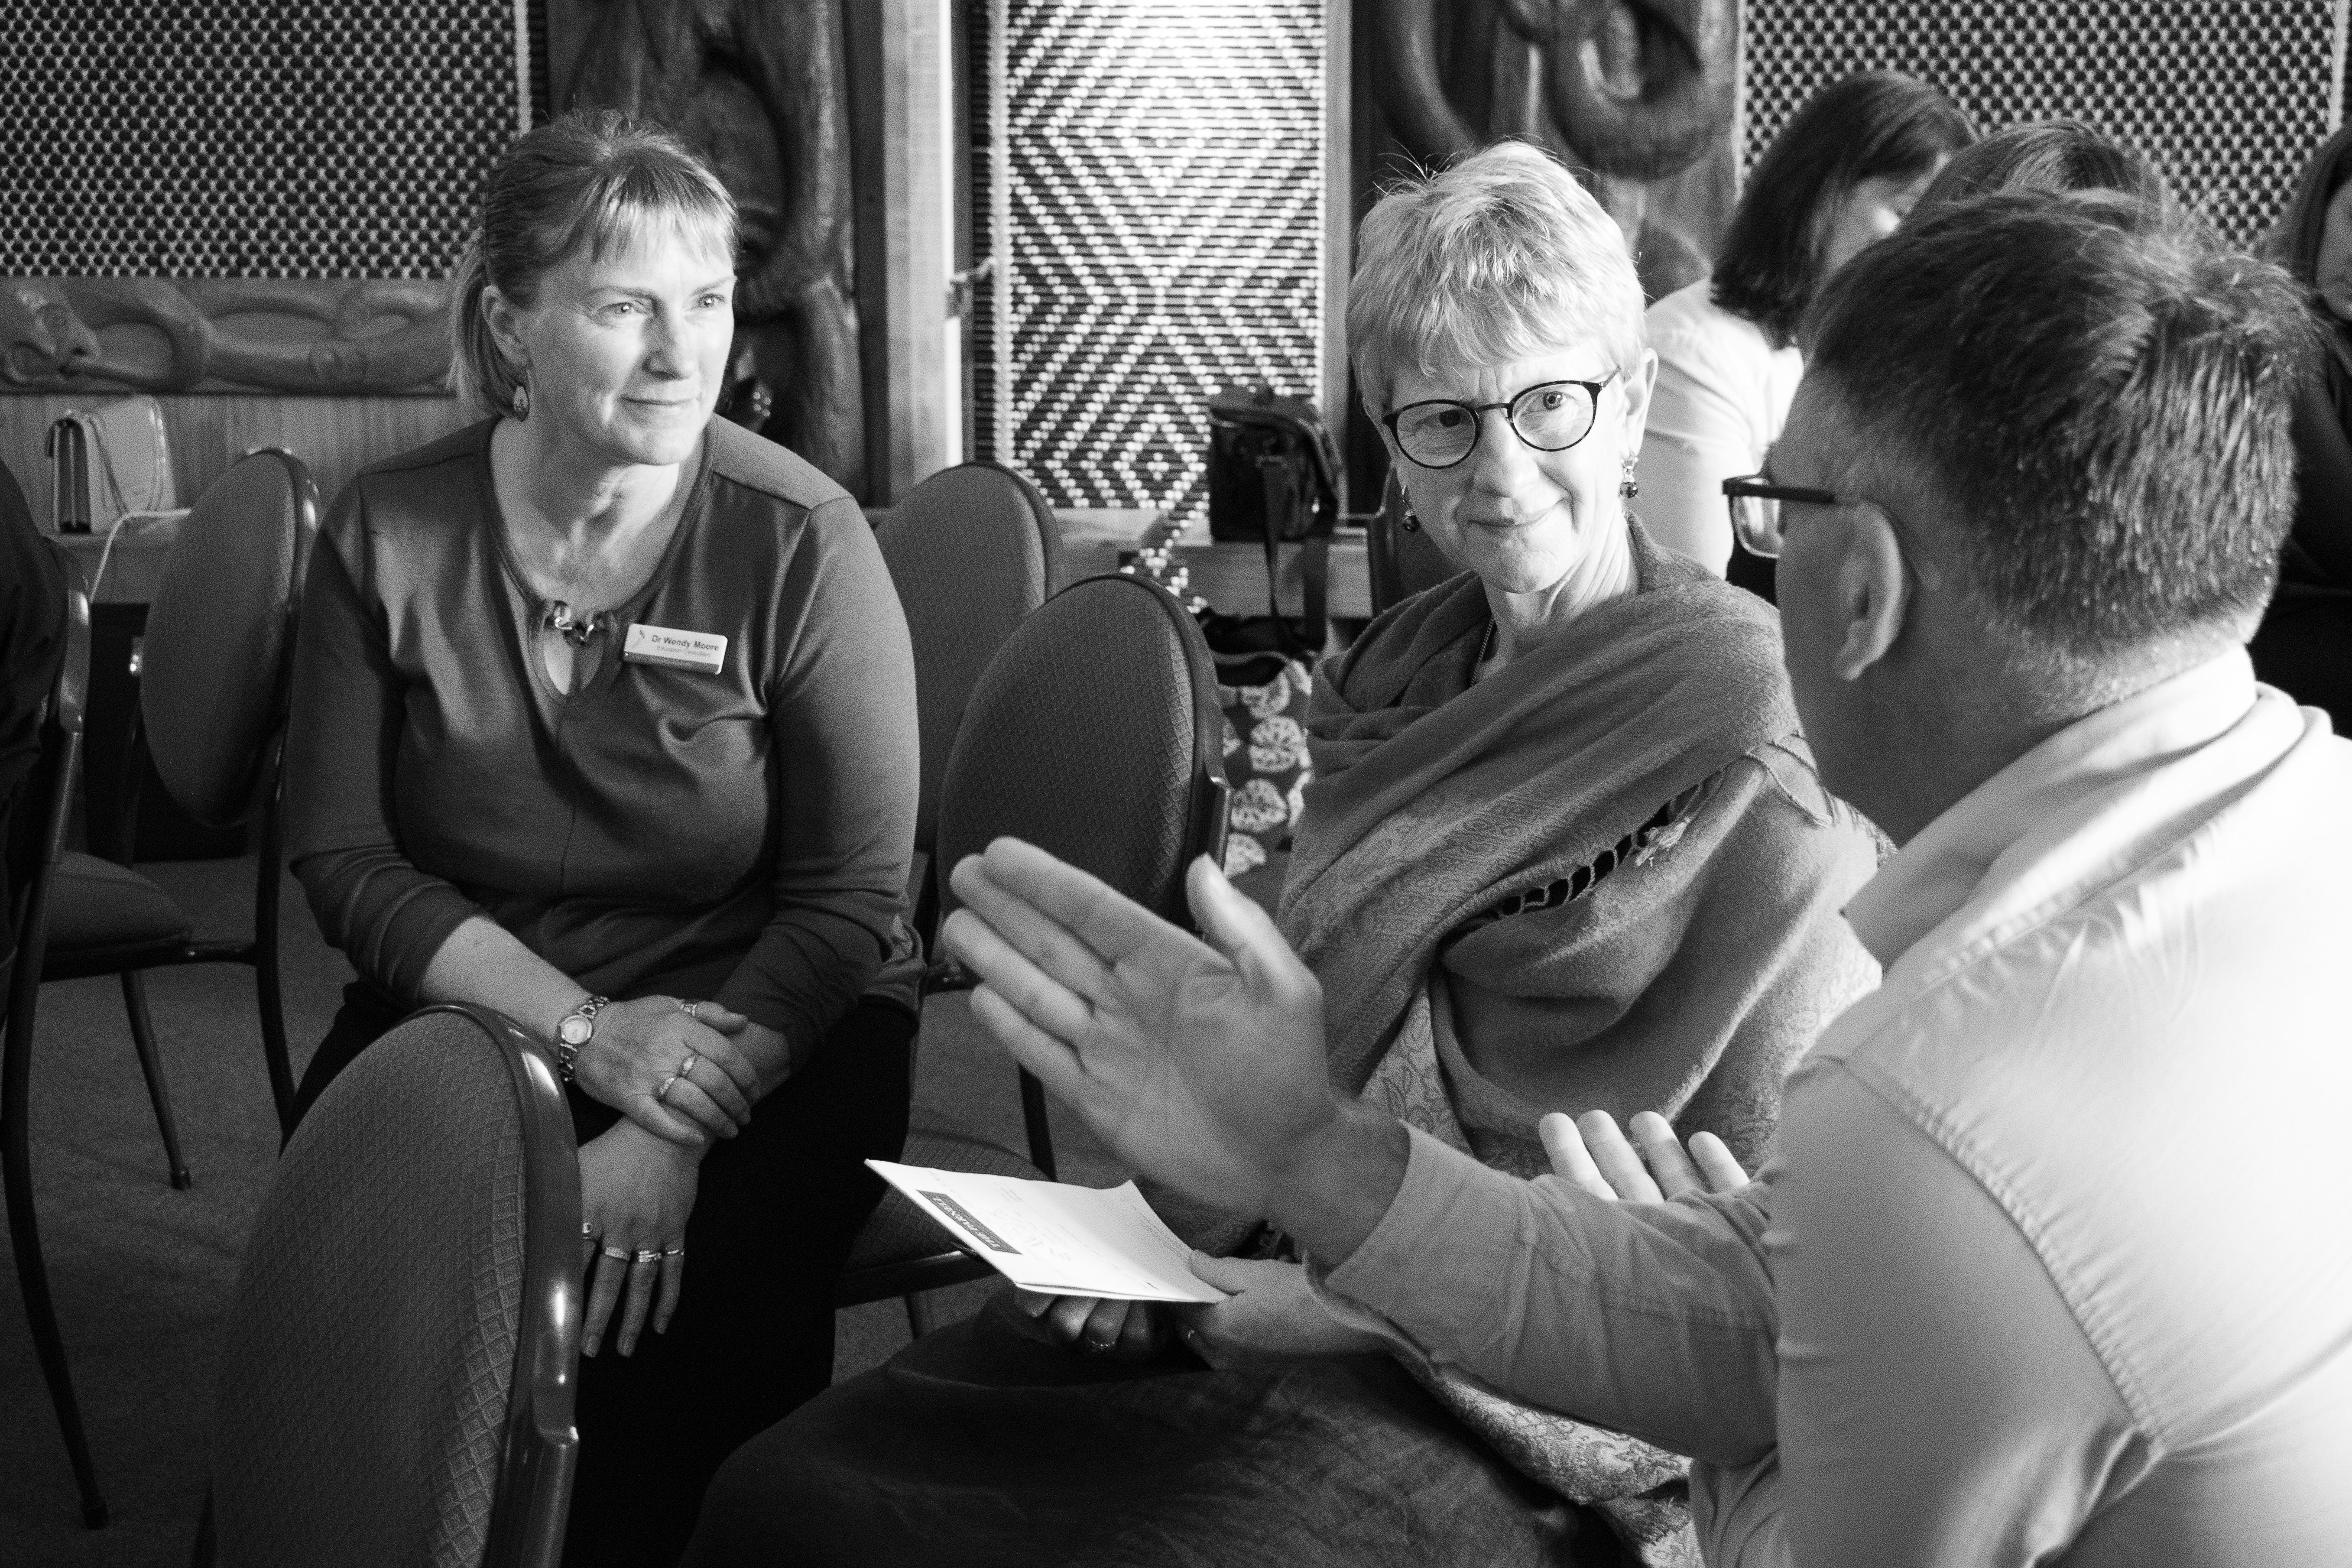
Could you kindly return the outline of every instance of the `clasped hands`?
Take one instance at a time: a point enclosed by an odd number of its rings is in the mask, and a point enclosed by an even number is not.
[[[577,1054],[573,1077],[585,1094],[622,1112],[649,1134],[686,1148],[700,1150],[713,1138],[733,1138],[751,1119],[752,1100],[760,1091],[759,1075],[737,1040],[752,1021],[712,1001],[694,1002],[691,1014],[678,999],[656,995],[608,1005],[597,1016],[594,1034]]]
[[[610,1326],[623,1355],[632,1353],[645,1327],[665,1331],[681,1296],[685,1268],[684,1234],[698,1189],[699,1162],[714,1138],[733,1138],[749,1121],[760,1079],[740,1043],[751,1020],[719,1005],[656,995],[608,1005],[597,1016],[595,1031],[575,1058],[574,1079],[585,1094],[621,1111],[625,1119],[581,1147],[584,1253],[591,1272],[583,1325],[583,1352],[593,1357]]]

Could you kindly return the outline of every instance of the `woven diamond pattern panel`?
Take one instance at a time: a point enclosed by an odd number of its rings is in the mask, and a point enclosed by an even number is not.
[[[2254,241],[2281,211],[2305,159],[2330,130],[2338,24],[2336,0],[1747,0],[1745,10],[1745,161],[1749,168],[1811,92],[1851,72],[1876,68],[1900,69],[1942,85],[1986,130],[2059,114],[2083,119],[2158,161],[2177,194],[2237,244]]]
[[[975,310],[978,452],[1029,474],[1055,506],[1170,508],[1187,517],[1205,509],[1206,397],[1231,382],[1264,382],[1288,395],[1316,395],[1322,318],[1323,0],[1188,0],[1180,5],[1122,0],[1001,0],[974,7],[975,41],[1003,25],[974,55],[1002,67],[975,96],[978,177],[1003,182],[991,223],[989,193],[979,195],[980,235],[997,265]],[[992,107],[1003,143],[989,141]]]
[[[446,275],[459,256],[483,175],[521,125],[528,76],[512,0],[311,0],[264,6],[237,0],[7,0],[0,37],[0,276],[335,277],[415,278]]]

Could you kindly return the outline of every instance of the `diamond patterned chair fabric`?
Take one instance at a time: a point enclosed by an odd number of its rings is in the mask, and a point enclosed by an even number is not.
[[[1166,591],[1138,577],[1108,574],[1076,583],[1040,608],[1007,641],[975,688],[945,773],[937,842],[939,861],[949,868],[1002,835],[1021,837],[1091,873],[1164,918],[1190,927],[1182,881],[1192,858],[1222,852],[1227,790],[1222,762],[1223,720],[1209,649],[1193,617]],[[942,912],[954,907],[952,889],[941,886]]]
[[[226,826],[247,819],[265,783],[274,783],[273,742],[284,721],[290,695],[290,653],[295,633],[293,609],[316,531],[317,493],[305,467],[289,454],[267,448],[243,458],[204,492],[182,522],[147,617],[140,691],[142,723],[158,772],[176,805],[206,826]]]
[[[437,1006],[414,1016],[370,1047],[310,1110],[283,1153],[255,1223],[227,1319],[215,1418],[214,1515],[220,1568],[546,1565],[558,1563],[576,1443],[572,1409],[582,1297],[579,1172],[569,1117],[552,1065],[515,1025],[484,1009]]]

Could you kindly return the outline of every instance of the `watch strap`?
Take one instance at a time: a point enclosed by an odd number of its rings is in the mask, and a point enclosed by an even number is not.
[[[574,1081],[578,1051],[589,1039],[593,1039],[594,1020],[599,1013],[609,1005],[609,997],[591,994],[559,1021],[554,1039],[554,1047],[560,1077],[566,1085]],[[584,1020],[590,1025],[589,1034],[577,1043],[566,1041],[564,1025],[575,1017]]]

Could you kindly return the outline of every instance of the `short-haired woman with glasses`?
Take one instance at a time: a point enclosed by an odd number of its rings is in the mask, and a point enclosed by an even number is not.
[[[1529,1178],[1554,1169],[1538,1123],[1551,1112],[1640,1121],[1645,1144],[1709,1133],[1752,1163],[1771,1138],[1782,1077],[1822,1025],[1875,981],[1875,970],[1836,912],[1876,866],[1873,832],[1822,789],[1798,732],[1770,608],[1651,539],[1626,507],[1653,374],[1636,279],[1618,227],[1560,165],[1530,146],[1502,144],[1388,194],[1364,221],[1348,321],[1358,379],[1421,528],[1461,573],[1388,611],[1317,676],[1308,726],[1315,765],[1279,920],[1321,983],[1334,1080],[1494,1165]],[[1233,1299],[1182,1316],[1115,1301],[1013,1297],[814,1401],[728,1464],[707,1502],[696,1562],[1374,1564],[1617,1561],[1606,1527],[1651,1561],[1680,1561],[1682,1462],[1626,1437],[1507,1402],[1333,1316],[1258,1218],[1162,1212],[1211,1253],[1194,1269]]]

